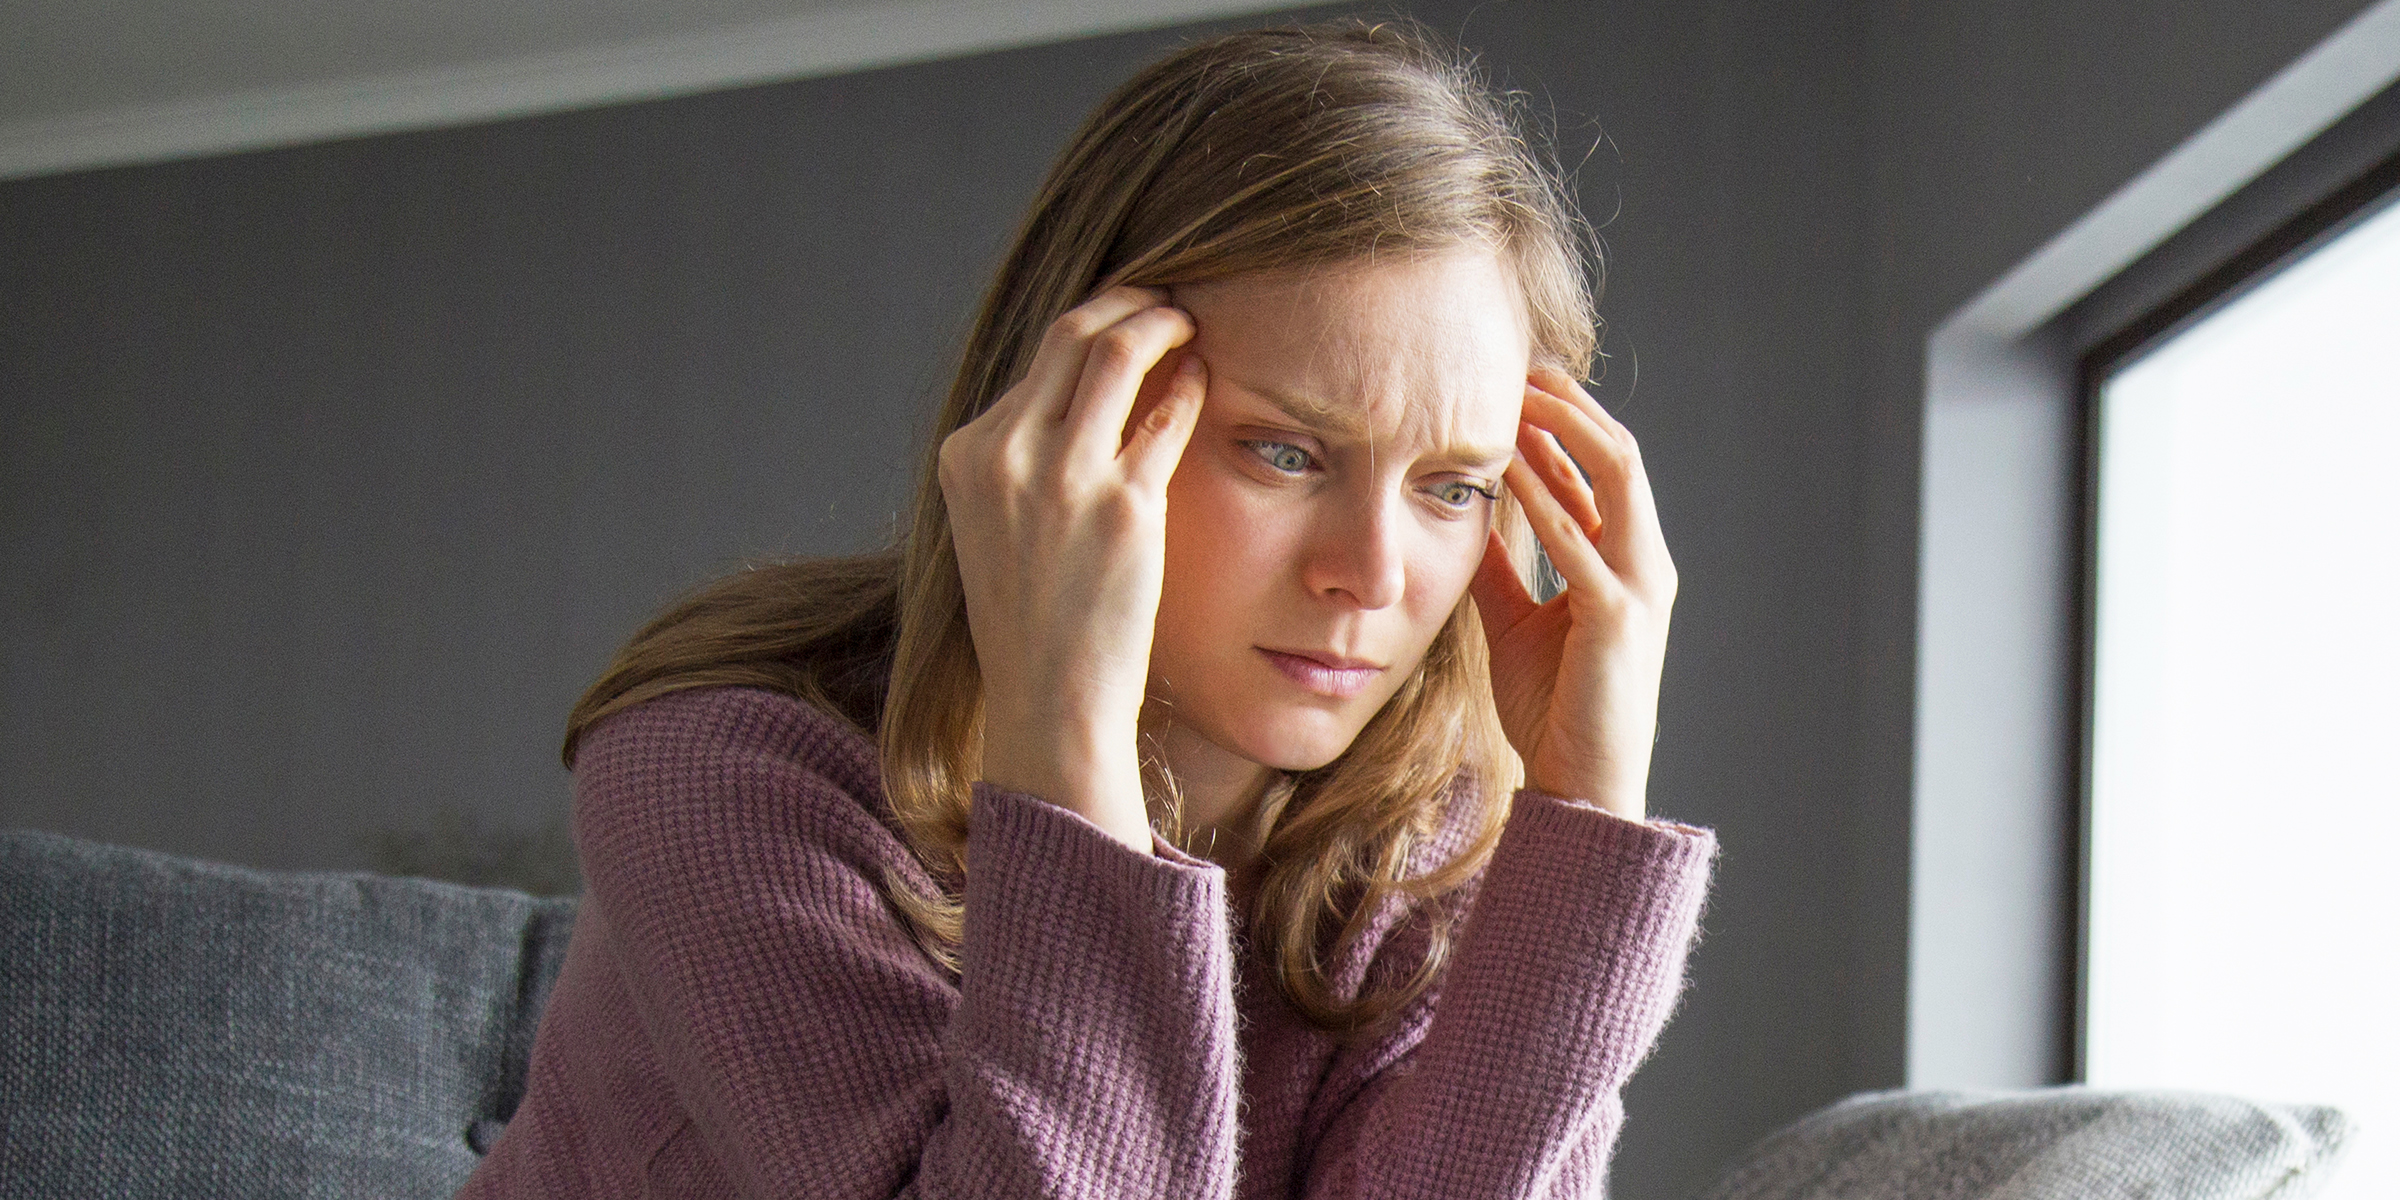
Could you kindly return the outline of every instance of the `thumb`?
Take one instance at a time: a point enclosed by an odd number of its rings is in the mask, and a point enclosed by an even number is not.
[[[1120,453],[1130,482],[1163,489],[1172,475],[1191,436],[1206,394],[1206,367],[1196,354],[1184,353],[1164,394],[1139,420]]]
[[[1506,544],[1497,528],[1488,532],[1484,555],[1470,584],[1470,593],[1476,604],[1487,641],[1493,644],[1539,607],[1526,588],[1507,552]]]

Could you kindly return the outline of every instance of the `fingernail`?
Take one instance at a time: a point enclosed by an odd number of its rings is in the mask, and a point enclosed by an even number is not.
[[[1203,367],[1202,362],[1195,356],[1186,354],[1181,361],[1177,369],[1178,376],[1186,378],[1195,377],[1200,374]]]

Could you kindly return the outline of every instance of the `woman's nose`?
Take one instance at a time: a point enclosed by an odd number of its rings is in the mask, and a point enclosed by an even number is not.
[[[1405,514],[1396,511],[1397,500],[1379,497],[1342,505],[1328,520],[1321,521],[1311,541],[1304,582],[1317,594],[1338,597],[1362,609],[1380,609],[1397,604],[1405,593],[1406,577],[1403,537],[1406,529]]]

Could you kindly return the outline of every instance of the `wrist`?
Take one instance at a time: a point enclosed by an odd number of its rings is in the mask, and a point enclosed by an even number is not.
[[[1612,770],[1604,766],[1584,771],[1542,770],[1529,763],[1525,786],[1559,797],[1598,807],[1616,816],[1635,821],[1646,820],[1646,763],[1641,770]]]
[[[993,786],[1028,795],[1080,815],[1129,848],[1147,854],[1153,850],[1134,737],[1129,731],[1119,738],[1092,729],[1024,729],[992,726],[988,720],[981,778]]]

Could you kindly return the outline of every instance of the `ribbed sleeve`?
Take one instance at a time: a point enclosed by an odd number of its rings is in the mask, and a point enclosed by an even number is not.
[[[1342,1040],[1307,1025],[1236,934],[1222,869],[1156,841],[1153,856],[1131,851],[1083,818],[1033,797],[978,785],[973,796],[962,969],[954,978],[925,955],[882,890],[886,879],[932,888],[884,804],[873,745],[855,730],[791,698],[748,689],[712,689],[662,697],[605,721],[586,737],[577,767],[576,832],[589,890],[537,1039],[524,1103],[462,1197],[808,1197],[812,1200],[1264,1200],[1425,1197],[1461,1200],[1594,1194],[1622,1118],[1616,1093],[1655,1038],[1675,998],[1715,843],[1706,831],[1631,822],[1558,798],[1524,792],[1479,883],[1440,984],[1373,1036]],[[1327,961],[1338,988],[1407,977],[1424,956],[1424,913],[1397,906]]]
[[[1696,930],[1715,848],[1714,834],[1685,826],[1627,821],[1597,808],[1526,789],[1520,792],[1457,943],[1439,997],[1423,1026],[1403,1020],[1384,1042],[1352,1052],[1329,1083],[1342,1088],[1343,1066],[1379,1062],[1332,1123],[1310,1172],[1307,1195],[1318,1200],[1373,1196],[1382,1200],[1597,1196],[1623,1116],[1619,1092],[1661,1032],[1679,993],[1687,951]]]
[[[1035,798],[977,785],[972,816],[961,1005],[949,1037],[950,1125],[927,1152],[927,1171],[964,1197],[1222,1197],[1230,1194],[1235,1166],[1238,1071],[1224,872],[1161,846],[1159,857],[1134,853],[1082,818]]]

